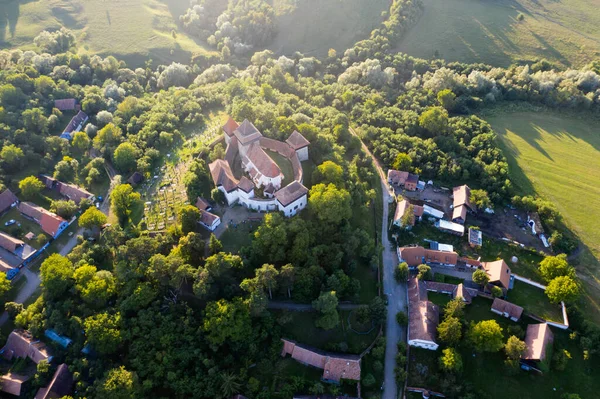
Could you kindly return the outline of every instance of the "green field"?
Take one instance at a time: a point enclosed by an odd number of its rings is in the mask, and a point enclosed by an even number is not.
[[[584,244],[582,251],[575,263],[580,276],[586,284],[588,297],[586,303],[594,307],[596,315],[600,314],[600,281],[599,277],[600,233],[597,222],[600,216],[600,129],[594,121],[583,116],[579,118],[564,116],[543,112],[521,112],[506,114],[499,113],[487,118],[501,139],[500,143],[508,160],[512,180],[518,191],[525,194],[537,193],[556,204],[570,228],[577,234]]]
[[[497,66],[507,66],[516,61],[543,58],[567,66],[582,66],[594,59],[600,53],[600,28],[597,22],[600,18],[600,0],[592,0],[423,0],[425,7],[424,13],[419,21],[408,33],[397,49],[410,55],[428,59],[437,57],[452,61],[468,63],[477,63],[481,62]],[[517,19],[520,14],[524,15],[522,20]]]
[[[355,42],[368,38],[372,30],[382,22],[381,12],[389,10],[390,0],[272,0],[277,16],[278,33],[273,42],[269,48],[278,54],[292,54],[297,51],[309,56],[325,57],[330,48],[337,50],[338,54],[353,46]]]
[[[0,13],[4,18],[6,29],[0,37],[3,47],[11,47],[34,48],[33,39],[43,30],[55,30],[64,26],[74,31],[84,52],[92,54],[111,55],[124,60],[131,66],[143,66],[146,59],[150,58],[157,62],[166,63],[177,61],[188,63],[192,55],[208,51],[204,47],[182,32],[177,25],[179,16],[185,12],[189,4],[188,0],[42,0],[35,1],[23,0],[4,0],[0,5]],[[177,30],[177,37],[173,38],[171,34],[172,30]]]

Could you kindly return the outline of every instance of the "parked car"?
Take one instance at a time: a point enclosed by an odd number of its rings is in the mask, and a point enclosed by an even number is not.
[[[6,222],[5,221],[5,226],[10,226],[16,224],[16,221],[13,219],[10,220]]]

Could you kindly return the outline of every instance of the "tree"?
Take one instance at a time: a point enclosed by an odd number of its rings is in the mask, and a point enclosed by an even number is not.
[[[117,169],[122,172],[125,173],[132,171],[136,167],[137,163],[138,156],[138,152],[137,148],[128,142],[121,143],[115,150],[113,158]]]
[[[104,376],[98,383],[96,390],[96,396],[109,399],[130,399],[136,397],[137,385],[138,379],[136,373],[128,371],[122,366],[118,368],[114,368],[106,372]]]
[[[472,189],[470,195],[470,202],[479,209],[485,209],[490,208],[492,204],[489,198],[487,191],[480,189]]]
[[[10,279],[9,281],[5,272],[0,272],[0,298],[3,297],[10,290],[11,286]]]
[[[290,264],[285,264],[281,269],[279,273],[280,285],[287,288],[288,298],[291,298],[291,290],[293,286],[295,279],[295,270],[294,266]]]
[[[107,313],[99,313],[85,319],[84,324],[85,333],[87,340],[86,342],[90,344],[92,348],[102,354],[110,354],[115,353],[121,344],[123,339],[120,327],[121,321],[121,315],[118,313],[112,315]]]
[[[565,349],[562,348],[555,351],[552,355],[552,367],[554,370],[561,371],[565,370],[569,361],[572,357],[571,353]]]
[[[313,308],[319,312],[320,316],[315,323],[317,327],[329,330],[335,327],[339,324],[339,315],[337,311],[338,299],[335,291],[321,293],[318,299],[317,299],[312,302]]]
[[[369,306],[369,310],[372,320],[377,324],[383,323],[386,319],[387,311],[385,303],[381,297],[377,296],[371,300]]]
[[[139,193],[134,192],[130,184],[120,184],[115,186],[111,194],[110,198],[112,210],[116,215],[121,223],[127,221],[131,212],[133,207],[139,202],[141,197]]]
[[[30,176],[23,179],[19,182],[19,188],[21,191],[22,196],[28,199],[32,199],[38,196],[45,187],[45,186],[36,176]]]
[[[440,365],[445,371],[459,373],[462,371],[463,364],[461,356],[455,348],[446,348],[442,351],[442,355],[440,358]]]
[[[475,283],[485,287],[488,283],[489,281],[489,277],[487,273],[483,270],[479,269],[472,274],[472,279]]]
[[[12,144],[9,144],[4,146],[0,152],[0,159],[4,167],[8,171],[13,171],[19,168],[21,165],[22,160],[24,156],[22,149]]]
[[[97,271],[96,266],[84,265],[75,270],[74,276],[76,289],[79,293],[83,301],[97,308],[101,308],[105,306],[109,299],[116,294],[116,282],[111,272],[105,270]]]
[[[74,271],[72,263],[66,258],[57,254],[52,254],[41,264],[40,273],[41,284],[45,298],[52,299],[60,298],[73,284],[73,275]]]
[[[252,336],[252,326],[248,307],[244,304],[240,298],[236,298],[230,302],[223,299],[214,302],[210,302],[206,307],[204,314],[204,319],[202,329],[206,335],[207,341],[214,346],[219,346],[228,341],[230,345],[242,342],[248,337]]]
[[[232,372],[223,372],[220,374],[221,382],[221,394],[223,398],[231,398],[240,391],[241,385],[239,381],[239,377]]]
[[[474,324],[472,322],[468,335],[469,340],[477,352],[497,352],[504,346],[503,339],[502,329],[495,320],[485,320]]]
[[[437,106],[435,107],[431,107],[426,110],[420,115],[419,120],[419,125],[423,128],[429,132],[434,135],[443,135],[447,132],[448,128],[448,114],[447,110],[441,107]]]
[[[14,302],[6,302],[5,305],[5,310],[13,320],[19,314],[24,310],[24,308],[23,304]]]
[[[78,211],[78,207],[73,200],[56,200],[51,202],[50,211],[55,213],[59,216],[67,220],[71,219]]]
[[[89,149],[91,141],[88,135],[82,131],[74,133],[71,142],[71,146],[77,153],[82,154],[86,152]]]
[[[272,299],[272,289],[276,286],[277,278],[279,274],[275,266],[269,264],[265,264],[260,268],[255,270],[256,277],[257,281],[260,285],[268,290],[269,294],[269,298]]]
[[[209,242],[209,252],[211,255],[215,255],[223,250],[223,246],[220,240],[212,233],[211,234]]]
[[[178,216],[181,223],[182,230],[184,234],[195,231],[197,229],[199,221],[201,216],[200,212],[196,206],[190,205],[184,205],[179,211]]]
[[[554,279],[548,284],[545,292],[547,296],[552,303],[561,303],[559,302],[573,303],[580,296],[580,286],[572,277],[566,276],[559,276]]]
[[[556,256],[548,256],[543,259],[540,263],[539,268],[540,273],[546,282],[550,282],[557,277],[563,276],[567,276],[573,278],[575,277],[575,269],[568,263],[566,254],[560,254]]]
[[[96,208],[94,207],[89,207],[79,218],[79,226],[80,226],[89,230],[92,230],[96,228],[99,228],[107,223],[107,216]]]
[[[404,153],[398,153],[392,165],[393,169],[403,171],[409,171],[412,165],[412,159],[408,154]]]
[[[454,346],[458,344],[462,337],[462,325],[459,319],[455,317],[445,317],[445,319],[439,324],[437,329],[439,338],[441,341],[450,346]]]
[[[445,89],[438,92],[437,97],[438,103],[447,110],[450,111],[454,108],[456,96],[450,89]]]
[[[396,319],[399,325],[404,326],[406,326],[408,322],[408,317],[406,313],[402,311],[399,311],[396,315]]]
[[[185,236],[180,238],[178,246],[179,254],[185,262],[195,266],[198,266],[204,257],[205,253],[205,242],[201,235],[197,233],[191,232]]]
[[[527,348],[527,346],[525,342],[521,340],[517,337],[513,335],[509,337],[506,344],[504,345],[504,349],[508,358],[514,361],[518,361],[525,352]]]
[[[445,305],[444,310],[444,318],[448,318],[452,317],[457,319],[462,320],[464,316],[464,312],[465,302],[460,298],[454,298]]]
[[[403,263],[398,264],[394,271],[394,276],[397,282],[399,283],[401,282],[405,282],[408,276],[409,272],[409,268],[407,263],[405,262],[401,262]]]
[[[335,163],[331,161],[326,161],[319,165],[315,173],[315,177],[314,181],[317,182],[327,184],[333,184],[339,187],[343,185],[343,168]]]
[[[428,265],[422,264],[417,267],[418,271],[417,279],[421,280],[431,280],[433,277],[431,269]]]
[[[94,148],[104,152],[111,149],[116,147],[122,139],[122,130],[111,122],[98,131],[97,135],[94,137],[93,142]]]
[[[312,210],[320,221],[327,225],[338,226],[341,222],[350,218],[352,214],[350,193],[347,190],[338,188],[333,184],[326,185],[321,183],[311,187],[309,195],[309,205]]]
[[[78,161],[70,157],[66,156],[62,160],[55,165],[54,178],[61,181],[68,182],[73,181],[77,175],[77,172],[79,165]]]

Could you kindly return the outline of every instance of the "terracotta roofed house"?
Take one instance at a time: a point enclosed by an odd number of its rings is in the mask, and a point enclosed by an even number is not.
[[[0,377],[0,390],[9,394],[16,396],[20,396],[23,383],[24,383],[30,379],[30,376],[21,375],[10,372],[9,373]]]
[[[281,183],[283,179],[283,174],[280,168],[266,152],[257,144],[252,144],[248,150],[246,155],[243,159],[244,167],[247,171],[253,168],[257,170],[258,174],[253,179],[257,186],[266,186],[269,184],[273,184],[276,188],[281,186]]]
[[[539,324],[532,324],[528,325],[525,338],[525,341],[527,348],[521,359],[532,361],[544,361],[550,345],[552,345],[554,337],[552,331],[547,323],[543,323]]]
[[[21,202],[18,206],[19,211],[26,216],[38,223],[44,232],[50,235],[54,238],[58,237],[68,226],[68,222],[61,217],[41,207],[29,202]]]
[[[23,241],[13,237],[5,233],[1,232],[0,233],[0,247],[1,247],[12,253],[14,253],[20,248],[24,246],[25,244]]]
[[[408,344],[410,345],[436,351],[439,345],[436,343],[437,333],[437,328],[439,321],[439,307],[428,300],[426,284],[413,277],[408,281],[408,307],[409,311]]]
[[[284,212],[285,216],[291,216],[296,215],[297,211],[301,210],[306,206],[308,189],[303,185],[297,181],[292,182],[280,190],[276,191],[274,195],[278,202],[280,211]]]
[[[407,211],[410,209],[411,205],[406,199],[403,199],[397,203],[393,224],[399,227],[409,228],[412,226],[414,226],[416,218],[420,218],[423,214],[423,207],[416,205],[412,205],[413,211],[413,216],[409,220],[408,226],[403,226],[403,222],[402,220]]]
[[[409,174],[404,184],[404,188],[409,191],[415,191],[417,188],[418,183],[419,179],[419,175],[418,175],[410,173]]]
[[[461,297],[464,303],[470,304],[472,301],[472,296],[470,291],[461,283],[456,286],[456,287],[452,293],[452,297],[453,299]]]
[[[247,193],[250,193],[255,187],[254,183],[251,180],[244,176],[243,175],[238,184],[238,188],[242,190]]]
[[[76,109],[76,99],[72,98],[68,98],[70,99],[61,99],[55,100],[54,104],[54,108],[56,108],[61,111],[74,110]]]
[[[315,367],[323,370],[322,380],[338,382],[343,379],[359,381],[361,371],[360,360],[360,356],[356,355],[335,354],[318,350],[302,345],[290,340],[282,339],[283,343],[283,347],[281,355],[284,357],[289,353],[292,358],[301,363]]]
[[[235,137],[237,138],[240,144],[240,149],[243,155],[246,152],[241,149],[257,140],[259,140],[262,135],[258,129],[249,121],[246,118],[238,127],[234,132]]]
[[[11,190],[7,189],[6,189],[1,193],[0,194],[0,213],[2,213],[6,211],[17,204],[18,200],[18,198],[13,194]]]
[[[238,197],[237,189],[238,185],[238,181],[234,176],[228,163],[225,160],[219,159],[209,164],[209,167],[214,184],[218,189],[224,193],[227,201],[230,205],[237,201]]]
[[[200,224],[204,226],[206,228],[211,231],[213,231],[220,225],[221,221],[220,217],[208,211],[201,211],[201,213]]]
[[[304,161],[308,160],[308,147],[310,143],[302,134],[295,130],[294,130],[288,138],[286,142],[296,153],[298,157],[299,161]]]
[[[466,220],[466,216],[468,211],[474,211],[475,209],[470,200],[470,189],[466,184],[461,186],[455,187],[453,189],[453,210],[452,221],[457,223],[464,224]]]
[[[37,364],[42,360],[47,360],[51,363],[52,357],[48,352],[45,345],[39,341],[34,339],[32,335],[28,331],[16,329],[11,332],[8,337],[5,346],[0,350],[0,354],[7,360],[11,360],[14,358],[30,358],[33,362]]]
[[[507,291],[510,285],[511,271],[510,269],[504,260],[500,259],[492,262],[483,262],[482,266],[488,275],[490,279],[490,283],[498,286],[504,290]]]
[[[495,298],[493,302],[491,307],[491,311],[502,316],[510,319],[515,322],[519,320],[523,312],[523,308],[519,306],[499,298]]]
[[[196,202],[195,205],[200,211],[209,211],[212,209],[209,203],[204,199],[200,197],[198,197]]]
[[[225,140],[228,145],[230,140],[234,135],[235,130],[239,127],[239,124],[232,118],[230,116],[228,120],[222,128],[225,134]]]
[[[409,172],[390,169],[387,174],[388,182],[393,185],[399,186],[404,184],[409,176]]]
[[[34,399],[57,399],[71,394],[73,383],[73,377],[69,370],[67,365],[63,363],[64,364],[59,365],[48,386],[44,388],[40,388],[36,394]]]
[[[75,202],[76,204],[80,204],[81,200],[86,199],[93,201],[94,195],[86,190],[82,188],[75,185],[61,182],[58,182],[58,186],[60,194]]]
[[[421,264],[430,264],[446,266],[455,266],[458,260],[458,254],[454,252],[426,249],[420,246],[415,246],[411,247],[399,247],[397,251],[400,262],[406,262],[410,268],[414,268]]]

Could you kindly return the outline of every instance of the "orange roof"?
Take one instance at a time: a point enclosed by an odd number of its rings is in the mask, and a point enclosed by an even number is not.
[[[3,212],[11,207],[14,203],[18,201],[18,199],[8,188],[1,193],[0,194],[0,213]]]
[[[298,150],[309,145],[310,143],[303,135],[298,132],[295,129],[286,141],[294,150]]]
[[[199,210],[204,211],[210,208],[211,208],[209,203],[204,199],[200,197],[197,197],[196,206]]]
[[[20,212],[29,217],[32,218],[39,224],[43,231],[52,236],[54,236],[62,224],[67,222],[61,217],[38,206],[32,203],[26,202],[21,202],[18,207]]]
[[[415,276],[408,281],[409,321],[408,340],[419,340],[435,342],[437,334],[437,328],[439,321],[439,307],[428,300],[426,287],[426,283],[419,281]]]
[[[263,175],[270,178],[275,178],[278,176],[282,175],[281,169],[279,167],[265,151],[257,144],[252,144],[247,153],[247,157],[254,165],[259,172]]]
[[[219,216],[207,211],[202,211],[201,214],[200,222],[208,226],[211,226],[215,221],[219,219]]]
[[[213,181],[216,186],[222,186],[227,192],[231,192],[237,188],[238,181],[235,178],[228,163],[221,159],[219,159],[209,164],[209,167]]]
[[[454,252],[441,251],[437,250],[426,249],[417,245],[416,247],[403,247],[399,248],[401,259],[411,267],[417,266],[424,263],[440,263],[456,265],[458,258],[458,254]]]
[[[525,342],[528,348],[522,358],[526,360],[530,360],[543,361],[546,356],[547,346],[553,342],[553,334],[548,324],[546,322],[541,324],[532,324],[528,325],[526,333]]]
[[[508,289],[509,287],[511,271],[510,269],[504,260],[501,259],[496,261],[490,262],[483,262],[482,265],[484,269],[490,278],[491,283],[499,282],[504,288]]]
[[[93,194],[84,189],[74,185],[66,183],[59,182],[59,192],[64,196],[65,196],[71,200],[73,200],[76,204],[80,204],[81,200],[84,199],[93,197]]]
[[[394,222],[400,221],[411,205],[406,199],[402,199],[402,200],[398,202],[394,218]],[[424,210],[422,206],[413,205],[413,212],[414,216],[418,216],[418,217],[422,216]],[[410,221],[411,226],[415,224],[415,218],[413,217]]]
[[[9,235],[2,232],[0,232],[0,246],[10,252],[14,253],[17,248],[26,244],[22,241]]]
[[[523,308],[517,305],[499,298],[495,298],[492,304],[491,309],[497,311],[501,313],[506,313],[511,318],[515,318],[516,320],[520,319],[523,312]]]
[[[281,355],[284,356],[290,354],[292,358],[304,364],[323,369],[323,380],[340,381],[341,379],[360,380],[361,367],[360,364],[360,357],[356,355],[344,355],[325,352],[307,347],[286,339],[282,339],[283,343],[283,349]]]
[[[224,158],[227,162],[233,169],[233,165],[236,155],[238,154],[239,148],[238,142],[237,138],[233,137],[232,137],[228,145],[227,146]]]
[[[471,303],[472,301],[472,296],[468,289],[461,283],[460,284],[456,286],[455,290],[453,292],[453,298],[461,297],[466,303]]]
[[[233,136],[234,132],[239,126],[239,125],[233,118],[229,117],[228,121],[226,123],[222,128],[225,133],[229,136]]]
[[[459,205],[461,206],[456,207],[453,209],[452,220],[454,220],[460,218],[464,221],[465,219],[466,221],[467,211],[467,207],[463,205]]]
[[[308,193],[308,189],[300,183],[296,181],[294,181],[289,184],[283,188],[279,190],[274,194],[277,200],[285,207],[304,196]]]
[[[69,110],[74,110],[76,106],[76,101],[73,97],[69,99],[61,99],[55,100],[55,108],[59,109],[60,111]]]
[[[453,199],[454,209],[462,205],[465,205],[473,210],[470,200],[470,189],[466,184],[461,186],[455,187],[453,189]]]
[[[395,170],[390,169],[387,176],[389,181],[394,184],[399,185],[404,184],[408,178],[409,176],[409,172],[405,171],[401,171]]]
[[[245,192],[248,193],[255,187],[253,182],[251,180],[244,176],[243,175],[238,184],[238,187]]]

